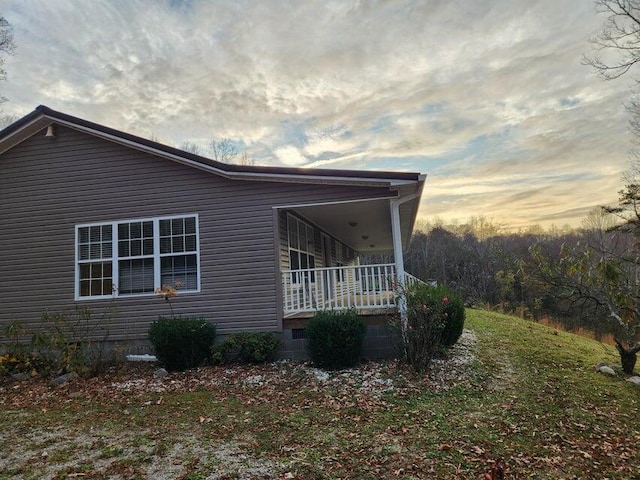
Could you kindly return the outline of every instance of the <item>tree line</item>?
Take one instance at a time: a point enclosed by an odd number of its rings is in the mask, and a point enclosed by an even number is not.
[[[625,371],[632,371],[636,353],[640,350],[638,334],[640,323],[640,175],[637,182],[631,180],[620,193],[618,206],[597,208],[584,220],[581,228],[543,231],[508,233],[501,232],[501,226],[483,217],[462,226],[420,224],[412,237],[405,258],[405,269],[422,280],[433,281],[457,291],[468,306],[491,309],[535,320],[549,317],[569,330],[581,328],[591,330],[598,337],[607,334],[614,335]]]

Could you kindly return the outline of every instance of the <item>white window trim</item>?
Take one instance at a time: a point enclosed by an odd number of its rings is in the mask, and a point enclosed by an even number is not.
[[[77,224],[75,228],[74,268],[75,272],[74,279],[74,296],[76,301],[94,300],[118,298],[133,298],[154,296],[155,292],[128,294],[120,294],[117,283],[119,277],[118,264],[118,224],[152,221],[154,234],[154,251],[153,255],[154,265],[154,290],[161,287],[161,278],[160,259],[167,256],[177,256],[169,254],[160,254],[160,235],[159,224],[161,220],[183,219],[189,217],[195,217],[196,247],[195,252],[189,252],[188,255],[196,254],[197,276],[197,288],[189,290],[179,290],[179,294],[186,294],[199,293],[201,289],[200,239],[199,230],[199,216],[196,212],[187,214],[155,217],[124,219],[112,221]],[[112,230],[112,258],[103,260],[112,262],[112,276],[114,283],[114,288],[110,295],[80,296],[80,264],[78,246],[79,248],[79,229],[87,227],[102,226],[111,224]],[[146,257],[142,255],[138,258]]]

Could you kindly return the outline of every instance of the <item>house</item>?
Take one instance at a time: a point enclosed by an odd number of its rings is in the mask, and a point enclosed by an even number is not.
[[[36,329],[45,310],[67,312],[78,306],[91,308],[94,328],[106,333],[110,341],[125,342],[132,350],[145,346],[150,323],[170,310],[153,291],[163,285],[176,286],[179,294],[171,303],[176,315],[201,316],[216,324],[219,335],[242,331],[268,331],[280,334],[286,354],[294,357],[300,353],[305,319],[318,309],[356,308],[369,318],[368,355],[379,355],[389,348],[379,317],[396,310],[392,283],[413,278],[403,271],[402,249],[408,245],[426,176],[412,173],[265,167],[224,164],[40,106],[32,112],[0,132],[0,295],[0,327],[15,321]],[[394,251],[395,262],[381,265],[360,264],[362,254]]]

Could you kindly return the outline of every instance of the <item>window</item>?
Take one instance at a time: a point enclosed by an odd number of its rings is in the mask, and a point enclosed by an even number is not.
[[[303,270],[315,268],[315,249],[313,228],[309,225],[295,217],[289,215],[287,223],[288,233],[290,270]],[[299,274],[307,281],[314,282],[314,271],[306,274]],[[296,277],[297,283],[301,279]]]
[[[85,225],[76,226],[76,253],[77,265],[76,298],[88,298],[148,294],[153,294],[154,290],[164,285],[169,285],[179,290],[188,291],[199,291],[199,262],[198,219],[196,215],[191,216],[158,218]]]

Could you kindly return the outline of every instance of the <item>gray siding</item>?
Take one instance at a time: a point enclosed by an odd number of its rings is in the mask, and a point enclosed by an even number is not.
[[[107,329],[111,340],[146,338],[149,325],[160,314],[169,315],[168,306],[156,296],[146,296],[74,302],[75,224],[197,213],[200,227],[201,293],[179,295],[172,301],[176,315],[203,316],[217,325],[220,333],[244,330],[278,331],[276,287],[278,261],[275,257],[273,207],[284,204],[347,200],[388,195],[388,190],[376,188],[242,181],[230,180],[69,129],[57,127],[57,138],[51,141],[41,132],[0,156],[0,291],[2,295],[0,325],[17,320],[32,328],[37,325],[44,310],[71,312],[75,305],[90,307],[94,311],[93,321]],[[110,306],[114,313],[103,318],[102,313]]]

